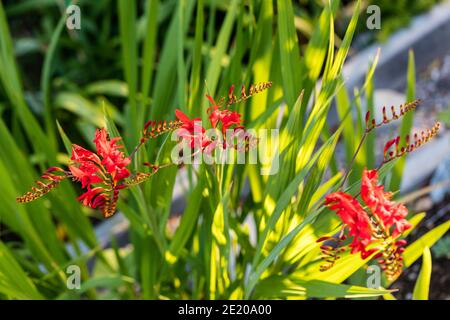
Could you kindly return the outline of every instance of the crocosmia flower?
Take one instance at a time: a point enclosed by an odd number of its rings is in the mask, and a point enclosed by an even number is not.
[[[371,170],[369,171],[365,170],[362,177],[361,190],[361,195],[363,200],[373,214],[377,216],[381,221],[386,229],[390,232],[392,232],[392,236],[395,238],[408,229],[411,228],[411,224],[405,219],[408,213],[407,208],[402,204],[398,204],[390,200],[393,194],[389,192],[384,192],[384,185],[377,186],[377,170]]]
[[[373,239],[370,219],[367,213],[363,209],[357,200],[350,195],[342,192],[338,192],[330,194],[326,198],[326,204],[331,209],[335,211],[348,229],[349,235],[353,237],[353,240],[350,245],[351,253],[361,252],[361,257],[364,259],[374,252],[371,250],[366,250],[367,246],[371,243]]]
[[[182,124],[178,132],[180,137],[188,142],[191,148],[201,148],[202,150],[211,143],[211,142],[204,132],[206,132],[205,128],[201,124],[201,119],[197,118],[191,119],[179,109],[176,109],[175,114],[177,118]]]
[[[406,241],[398,239],[404,231],[411,228],[411,224],[405,219],[408,212],[405,206],[391,201],[392,194],[388,192],[384,192],[384,187],[377,182],[378,175],[377,170],[364,170],[362,175],[361,192],[361,196],[364,203],[368,210],[365,210],[358,200],[349,194],[342,192],[335,192],[326,196],[325,204],[339,216],[343,223],[344,227],[352,241],[349,245],[352,254],[360,253],[362,259],[366,259],[377,251],[381,251],[377,256],[385,258],[378,261],[386,272],[389,279],[394,279],[401,273],[403,264],[401,254]],[[323,253],[328,256],[332,255],[336,248],[325,245],[321,247]],[[331,237],[326,237],[319,240],[322,241],[335,239]],[[327,269],[333,265],[329,264],[323,269]]]
[[[33,201],[45,195],[56,188],[61,181],[69,178],[80,183],[85,192],[77,198],[84,205],[96,209],[100,209],[105,217],[111,217],[115,212],[120,190],[138,185],[148,179],[161,169],[176,163],[167,163],[163,165],[157,165],[146,162],[142,164],[151,172],[135,172],[131,174],[128,166],[134,156],[145,142],[177,129],[181,139],[187,142],[190,148],[196,148],[203,153],[212,153],[216,147],[241,149],[245,151],[257,141],[248,134],[241,125],[241,115],[234,111],[222,110],[221,103],[216,104],[212,98],[207,96],[214,105],[210,110],[214,110],[209,114],[212,128],[220,128],[218,139],[208,137],[199,117],[191,119],[181,111],[177,109],[175,113],[177,120],[148,120],[143,129],[138,143],[127,158],[122,150],[122,146],[117,143],[122,139],[118,137],[111,139],[105,129],[97,129],[93,141],[96,147],[96,153],[73,143],[68,171],[58,167],[51,167],[45,171],[40,180],[36,181],[31,190],[16,198],[17,203],[25,203]],[[271,86],[271,81],[252,85],[248,91],[242,86],[240,98],[233,94],[234,85],[229,90],[227,106],[243,101]],[[236,137],[243,137],[241,144],[227,143],[225,137],[229,128],[233,132],[229,136],[231,142]]]
[[[208,100],[210,101],[211,105],[208,109],[210,122],[213,128],[217,128],[220,122],[221,126],[221,130],[223,134],[230,128],[235,125],[242,128],[241,125],[241,115],[235,111],[231,111],[226,109],[222,109],[214,100],[211,96],[207,95]]]
[[[114,213],[119,190],[124,187],[122,183],[124,179],[130,177],[130,171],[125,167],[130,163],[130,159],[124,156],[124,153],[119,149],[123,146],[116,144],[121,138],[116,138],[110,139],[105,129],[96,129],[94,141],[98,153],[94,153],[77,145],[73,145],[71,161],[69,168],[73,179],[81,182],[83,188],[87,188],[87,191],[78,198],[83,204],[92,208],[100,208],[106,218]]]

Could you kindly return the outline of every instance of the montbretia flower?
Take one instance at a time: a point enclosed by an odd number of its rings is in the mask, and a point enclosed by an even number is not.
[[[235,128],[242,128],[241,123],[241,115],[235,111],[226,110],[226,109],[222,110],[217,106],[213,106],[208,109],[210,112],[209,118],[211,123],[212,128],[217,128],[219,123],[221,126],[221,131],[225,136],[226,131],[233,126],[238,126]]]
[[[361,191],[361,197],[367,209],[363,208],[359,201],[349,194],[342,192],[335,192],[326,196],[325,203],[330,209],[336,212],[343,222],[344,228],[352,240],[349,245],[352,254],[360,253],[362,259],[366,259],[374,253],[381,250],[381,255],[385,256],[385,259],[379,260],[383,265],[388,278],[392,279],[398,276],[401,272],[402,265],[401,248],[406,242],[398,239],[405,231],[411,228],[411,224],[405,219],[408,212],[405,206],[391,201],[392,194],[384,191],[384,187],[377,182],[378,175],[377,170],[369,170],[365,169],[362,174]],[[334,249],[343,248],[339,245],[326,251],[328,257]],[[321,269],[329,269],[332,265],[328,263],[327,268]],[[320,241],[329,240],[321,238]]]
[[[120,137],[116,137],[112,139],[110,139],[105,129],[96,130],[94,141],[97,149],[97,154],[102,158],[101,164],[105,167],[107,172],[112,178],[115,183],[116,183],[130,176],[130,171],[125,167],[130,164],[131,160],[130,158],[124,156],[124,153],[120,149],[124,147],[116,143],[122,139]]]
[[[398,204],[392,201],[391,202],[392,193],[384,191],[384,186],[381,185],[377,186],[377,176],[378,174],[376,170],[365,170],[362,177],[361,188],[361,197],[371,211],[382,223],[387,232],[393,234],[391,235],[395,238],[411,227],[408,221],[405,219],[408,213],[407,208],[402,204]]]
[[[141,183],[157,171],[157,166],[152,166],[152,172],[148,173],[137,173],[132,176],[127,166],[131,163],[131,159],[125,156],[122,150],[122,146],[118,144],[119,137],[110,139],[106,129],[96,129],[94,140],[93,141],[96,147],[96,153],[75,144],[72,145],[72,153],[67,171],[57,167],[50,167],[42,176],[43,181],[37,181],[36,186],[22,196],[17,198],[17,202],[29,202],[41,197],[52,190],[65,178],[70,178],[74,181],[81,183],[81,187],[87,190],[77,198],[84,205],[94,209],[100,209],[105,217],[111,217],[115,212],[120,189]]]
[[[147,180],[161,169],[174,164],[154,165],[146,162],[143,165],[150,169],[150,172],[137,172],[131,173],[128,167],[133,157],[144,143],[150,139],[156,138],[165,133],[177,130],[181,139],[187,141],[191,148],[200,148],[201,152],[211,153],[215,147],[219,145],[223,148],[233,148],[246,151],[257,142],[244,129],[241,123],[241,115],[235,111],[223,109],[221,105],[226,98],[222,98],[218,104],[209,96],[207,97],[214,105],[208,110],[212,128],[219,130],[223,137],[216,140],[208,137],[205,128],[201,125],[200,118],[191,119],[181,111],[177,109],[175,113],[177,119],[168,121],[152,120],[146,122],[138,144],[127,158],[122,150],[124,148],[117,143],[122,139],[117,137],[111,139],[105,129],[97,129],[93,141],[96,147],[96,152],[88,150],[79,145],[73,144],[68,170],[64,170],[58,167],[50,167],[41,177],[41,181],[36,181],[36,185],[22,196],[16,198],[17,202],[23,203],[32,201],[41,197],[54,189],[63,179],[70,178],[76,182],[81,183],[81,187],[86,190],[77,198],[84,205],[96,209],[100,209],[105,217],[111,217],[115,212],[120,190],[137,185]],[[241,102],[271,86],[271,81],[250,86],[249,92],[243,85],[239,99],[233,93],[233,85],[229,91],[227,105]],[[230,128],[232,133],[229,138],[240,138],[244,142],[240,145],[228,143],[226,135]]]
[[[33,201],[43,196],[51,191],[58,186],[61,181],[69,177],[70,173],[58,167],[49,167],[46,171],[41,177],[43,181],[36,181],[36,186],[32,186],[30,191],[27,192],[23,195],[16,198],[16,201],[20,203],[25,203]]]
[[[245,152],[257,144],[257,139],[247,132],[241,121],[242,115],[237,112],[227,109],[222,105],[225,98],[221,98],[218,103],[208,94],[206,96],[211,105],[207,110],[212,128],[217,129],[221,134],[220,141],[222,142],[215,141],[211,144],[209,149],[214,148],[220,144],[225,149],[232,148],[237,150],[240,152]],[[245,87],[243,87],[241,98],[238,98],[232,94],[234,87],[233,85],[229,91],[229,99],[227,103],[227,106],[244,100],[253,94],[261,91],[271,86],[268,82],[266,85],[260,84],[257,88],[259,89],[251,89],[248,95],[245,92]]]
[[[87,188],[87,191],[78,198],[86,206],[93,208],[100,208],[106,218],[115,213],[116,203],[120,189],[124,188],[123,180],[131,175],[127,167],[131,161],[121,150],[122,146],[116,143],[121,139],[118,137],[110,139],[105,129],[96,129],[94,141],[98,153],[94,153],[77,145],[73,145],[70,169],[73,180],[81,182],[83,188]]]
[[[81,182],[83,188],[90,186],[90,185],[102,182],[103,180],[98,174],[100,170],[101,162],[100,158],[94,153],[80,146],[73,144],[72,147],[72,155],[70,159],[73,165],[69,165],[69,169],[72,174],[73,179]]]
[[[337,192],[327,195],[325,204],[331,209],[335,211],[341,219],[348,230],[349,236],[354,237],[350,245],[352,255],[353,254],[359,252],[361,253],[361,257],[364,259],[371,255],[375,251],[365,249],[373,242],[371,222],[367,213],[361,206],[358,201],[348,194],[341,192]]]
[[[228,100],[226,104],[229,105],[237,103],[244,101],[248,99],[255,94],[259,93],[271,87],[272,86],[272,82],[268,81],[270,82],[262,82],[251,85],[247,91],[245,85],[241,85],[240,95],[238,98],[234,93],[234,85],[233,85],[229,88],[228,95]]]
[[[405,138],[405,144],[400,147],[401,141],[400,135],[386,142],[384,149],[384,155],[383,164],[384,164],[414,151],[429,141],[436,136],[440,128],[440,124],[438,121],[432,128],[425,131],[421,131],[420,135],[416,133],[413,137],[413,142],[408,134]]]
[[[197,118],[191,119],[179,109],[176,109],[175,113],[177,118],[182,124],[178,132],[180,137],[188,142],[191,148],[201,148],[202,150],[211,143],[210,139],[206,136],[205,132],[206,132],[205,128],[201,124],[201,119]]]
[[[209,101],[211,105],[207,110],[209,114],[209,119],[211,123],[212,128],[217,128],[219,124],[221,125],[222,133],[225,134],[226,130],[230,128],[230,127],[234,125],[241,126],[241,118],[240,120],[241,115],[235,111],[231,111],[223,108],[220,104],[216,103],[214,99],[209,95],[205,95]]]
[[[391,114],[390,118],[387,114],[386,106],[382,108],[383,120],[377,123],[375,119],[371,117],[370,111],[367,111],[365,118],[366,128],[366,132],[369,132],[376,128],[380,127],[391,122],[400,118],[409,112],[415,110],[417,106],[422,102],[418,99],[400,106],[398,109],[399,113],[398,114],[394,106],[391,106]]]

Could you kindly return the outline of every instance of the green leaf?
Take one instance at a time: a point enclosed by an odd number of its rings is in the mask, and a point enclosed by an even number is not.
[[[321,154],[330,149],[334,149],[341,132],[341,130],[337,130],[333,136],[320,148],[310,160],[309,164],[300,171],[282,194],[277,203],[274,211],[270,217],[268,224],[258,242],[255,256],[252,263],[252,272],[249,278],[247,286],[245,288],[245,297],[248,298],[259,279],[262,274],[267,268],[279,255],[282,251],[303,228],[314,220],[321,211],[322,210],[318,210],[313,214],[308,215],[303,221],[294,228],[283,238],[277,243],[267,257],[266,257],[258,264],[260,256],[268,234],[280,217],[282,212],[290,202],[292,196],[298,189],[299,184],[320,156]]]
[[[136,99],[138,87],[138,64],[137,47],[136,24],[136,1],[131,2],[124,0],[117,1],[118,7],[119,26],[122,57],[122,65],[129,92],[128,97],[128,103],[126,108],[127,120],[127,124],[126,128],[128,132],[126,139],[127,146],[129,147],[138,141],[140,129],[144,122],[142,117],[138,117],[139,112]]]
[[[215,93],[218,85],[220,74],[222,67],[222,61],[226,54],[226,50],[229,44],[233,28],[233,24],[236,18],[238,4],[239,0],[232,0],[227,9],[226,15],[219,32],[213,54],[208,68],[206,72],[206,84],[212,96]],[[209,106],[208,100],[203,99],[202,110],[202,119],[206,124],[207,118],[207,113],[206,111]],[[206,88],[202,93],[207,93]]]
[[[333,267],[328,270],[324,271],[320,271],[320,265],[323,264],[323,260],[320,259],[314,262],[309,265],[303,270],[299,270],[296,274],[298,276],[303,278],[301,279],[312,280],[314,279],[328,281],[336,283],[341,283],[366,264],[373,256],[363,259],[361,258],[360,254],[352,254],[348,251],[347,251],[340,255],[341,257],[335,264]]]
[[[62,15],[52,35],[51,40],[46,53],[45,56],[43,68],[41,76],[41,89],[43,97],[45,122],[47,131],[48,138],[55,147],[56,145],[56,139],[54,129],[54,122],[53,120],[54,114],[51,101],[51,82],[52,62],[53,62],[57,46],[60,37],[63,29],[64,29],[66,20],[66,16]]]
[[[196,104],[200,104],[201,92],[200,86],[201,82],[202,53],[202,43],[203,39],[204,25],[203,0],[198,0],[197,3],[195,35],[192,66],[190,82],[190,95],[189,112],[192,112]]]
[[[278,16],[278,29],[280,57],[281,68],[283,81],[283,85],[286,102],[289,108],[292,109],[301,86],[300,80],[301,76],[300,55],[298,41],[295,27],[293,10],[291,1],[285,0],[278,0],[277,2]]]
[[[169,263],[173,263],[177,260],[178,256],[191,235],[191,234],[195,227],[199,213],[200,206],[203,195],[204,190],[203,179],[199,179],[195,187],[189,197],[187,201],[187,205],[185,210],[181,219],[180,225],[177,229],[173,238],[170,244],[169,250],[166,254],[166,258]]]
[[[0,240],[0,292],[8,296],[13,299],[22,299],[31,300],[44,299],[44,297],[39,293],[31,280],[27,276],[23,269],[17,262],[9,250],[4,243]]]
[[[404,263],[406,267],[411,266],[422,254],[425,247],[431,248],[450,228],[450,220],[436,227],[408,246],[404,252],[403,256],[404,258]]]
[[[14,107],[14,111],[18,116],[29,140],[33,142],[31,147],[38,153],[45,154],[47,159],[53,164],[56,159],[56,152],[55,150],[34,116],[31,112],[26,104],[22,85],[19,74],[19,70],[16,61],[8,25],[2,2],[0,0],[0,81],[7,96]]]
[[[127,97],[129,93],[127,84],[122,81],[113,79],[111,80],[102,80],[91,83],[84,88],[86,93],[89,95],[106,95],[116,97]]]
[[[58,130],[62,140],[63,140],[64,146],[68,154],[71,154],[72,150],[72,143],[66,134],[58,121],[56,121]]]
[[[145,17],[146,29],[143,48],[142,51],[142,61],[141,86],[141,90],[144,100],[144,101],[149,97],[153,76],[154,59],[155,59],[156,52],[158,25],[158,19],[157,19],[159,11],[159,0],[146,0],[146,6]],[[147,110],[145,108],[141,114],[147,114]]]
[[[360,298],[375,297],[390,293],[390,290],[382,289],[375,289],[358,286],[340,284],[319,280],[311,280],[307,281],[293,277],[277,276],[271,276],[261,281],[256,287],[254,295],[255,299],[268,298],[297,298],[301,297],[310,298]]]
[[[422,267],[414,287],[413,296],[413,300],[428,300],[430,282],[432,269],[432,262],[431,253],[429,247],[425,247],[423,251],[422,262]]]
[[[258,242],[256,249],[256,254],[253,261],[254,268],[259,259],[261,254],[268,235],[271,230],[274,229],[276,224],[282,213],[290,203],[292,197],[297,190],[299,185],[303,180],[310,170],[315,164],[318,159],[329,150],[334,150],[338,138],[340,134],[340,130],[338,130],[315,154],[310,160],[307,166],[306,166],[299,171],[282,193],[278,199],[276,205]]]
[[[56,95],[54,103],[55,107],[62,108],[73,113],[79,117],[92,124],[97,127],[101,127],[105,126],[105,124],[103,116],[102,111],[96,104],[79,94],[71,92],[61,92]]]

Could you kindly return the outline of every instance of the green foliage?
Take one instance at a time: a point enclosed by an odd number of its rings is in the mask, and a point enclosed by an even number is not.
[[[413,300],[428,300],[429,292],[429,288],[431,275],[432,267],[431,253],[429,248],[425,247],[423,252],[422,261],[422,267],[415,285],[413,293]]]
[[[334,20],[339,8],[339,1],[310,5],[314,14],[298,13],[298,6],[287,0],[269,1],[149,1],[133,2],[120,0],[113,7],[109,1],[78,1],[83,13],[81,30],[66,31],[61,15],[64,10],[53,1],[45,1],[39,9],[31,2],[0,4],[0,174],[0,220],[2,224],[0,247],[0,293],[9,299],[73,299],[84,298],[127,299],[334,298],[355,298],[387,296],[392,291],[342,283],[367,264],[359,256],[346,253],[332,271],[320,272],[320,245],[315,241],[322,236],[335,233],[341,226],[336,216],[322,205],[325,194],[337,189],[344,179],[336,157],[336,147],[342,140],[348,157],[343,165],[348,166],[358,143],[354,133],[362,134],[363,124],[361,109],[363,99],[373,108],[373,77],[378,57],[368,64],[365,84],[357,90],[355,99],[350,99],[342,79],[342,69],[358,26],[359,0],[340,42],[335,42]],[[127,155],[139,140],[139,135],[145,120],[173,119],[175,108],[180,108],[190,116],[205,116],[208,103],[203,94],[226,95],[228,86],[269,81],[273,81],[272,89],[235,106],[249,128],[280,129],[279,170],[275,175],[260,175],[261,170],[276,163],[260,164],[184,167],[184,183],[177,183],[178,169],[175,165],[159,171],[146,183],[120,193],[119,210],[129,225],[129,246],[120,247],[114,234],[109,248],[104,248],[93,231],[100,216],[76,202],[78,189],[66,181],[51,195],[26,205],[16,203],[15,197],[25,190],[46,166],[67,164],[72,142],[92,147],[92,136],[96,127],[106,126],[111,136],[123,136]],[[143,162],[168,163],[174,143],[169,137],[160,136],[140,150],[132,167],[144,172]],[[370,135],[356,160],[355,171],[350,177],[347,191],[356,195],[364,165],[375,166],[375,135]],[[408,266],[449,229],[445,223],[409,246],[404,254]],[[35,9],[41,15],[36,38],[21,38],[10,26],[32,14]],[[81,266],[82,288],[74,293],[66,287],[66,267],[73,264]],[[327,117],[335,99],[341,121],[338,128],[327,128]],[[183,212],[174,212],[173,199],[175,187],[180,187],[185,204]],[[379,170],[381,178],[387,176],[395,166],[395,161]],[[416,226],[424,215],[415,215],[410,221]],[[88,259],[95,261],[94,271],[87,268]],[[24,58],[30,59],[38,68],[26,64]]]

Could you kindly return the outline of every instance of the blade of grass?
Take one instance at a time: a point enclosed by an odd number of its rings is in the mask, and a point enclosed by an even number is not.
[[[429,290],[432,268],[432,264],[431,253],[429,247],[425,247],[423,251],[422,260],[422,267],[414,287],[413,296],[413,300],[428,300],[429,294]]]
[[[46,52],[41,76],[41,89],[43,97],[44,111],[44,115],[47,135],[52,146],[54,149],[56,146],[56,139],[54,123],[54,113],[51,100],[51,84],[52,62],[53,62],[57,47],[63,29],[64,29],[66,20],[66,16],[62,15],[52,35],[51,40]]]
[[[127,120],[125,142],[129,148],[138,141],[139,135],[139,131],[143,124],[143,118],[138,116],[139,112],[136,99],[138,82],[137,41],[136,32],[136,2],[134,1],[118,0],[118,6],[119,26],[121,46],[122,56],[122,64],[129,92],[128,99],[128,104],[126,108]]]

